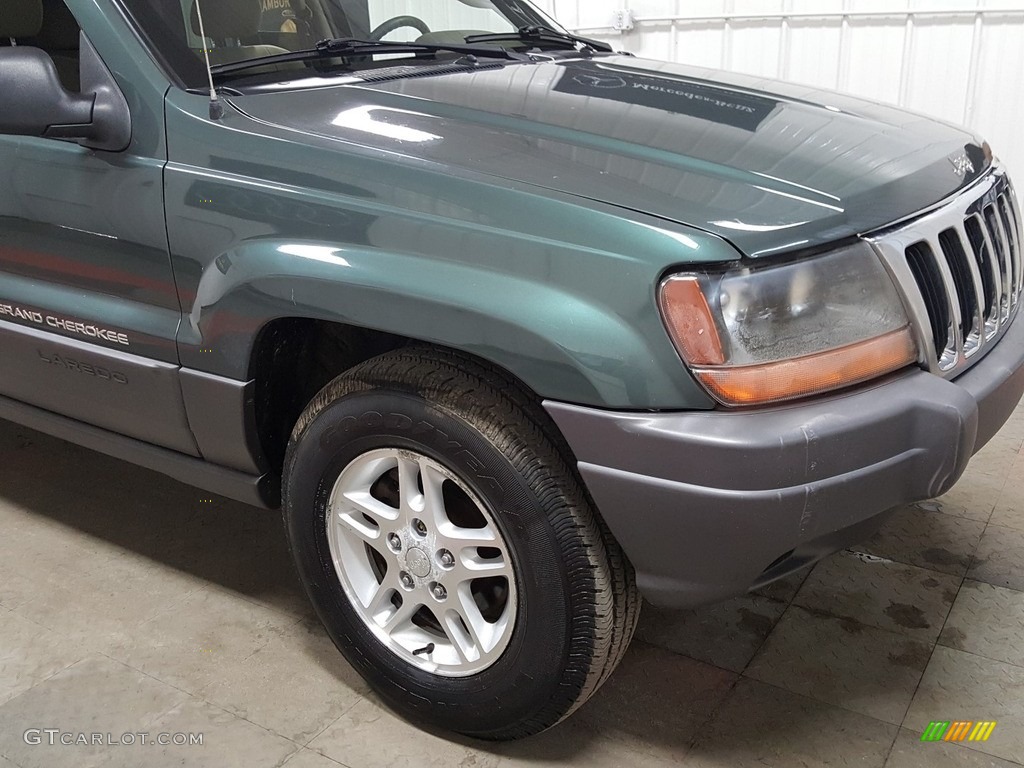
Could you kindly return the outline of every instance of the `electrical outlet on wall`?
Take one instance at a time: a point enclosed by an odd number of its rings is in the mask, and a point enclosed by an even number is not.
[[[633,9],[623,9],[613,12],[612,27],[616,30],[622,32],[627,32],[633,30],[635,26],[635,15]]]

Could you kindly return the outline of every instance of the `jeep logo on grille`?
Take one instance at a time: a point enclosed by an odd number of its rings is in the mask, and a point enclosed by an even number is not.
[[[950,156],[949,159],[957,176],[962,179],[976,171],[973,163],[966,152],[962,152]]]

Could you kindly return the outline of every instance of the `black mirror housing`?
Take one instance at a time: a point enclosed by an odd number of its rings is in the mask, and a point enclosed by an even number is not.
[[[0,133],[29,136],[72,139],[85,138],[91,135],[95,96],[69,93],[61,84],[55,65],[47,53],[36,48],[22,46],[0,47],[0,95]]]

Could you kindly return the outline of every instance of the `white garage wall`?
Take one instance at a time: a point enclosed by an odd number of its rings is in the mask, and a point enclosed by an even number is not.
[[[538,4],[566,26],[640,55],[807,83],[896,104],[968,126],[986,138],[1018,178],[1024,179],[1024,0],[621,0],[541,0]],[[638,20],[633,32],[621,33],[610,28],[614,11],[630,8]]]

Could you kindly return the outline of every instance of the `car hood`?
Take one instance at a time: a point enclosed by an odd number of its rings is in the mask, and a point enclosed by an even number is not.
[[[388,77],[385,70],[357,83],[311,88],[292,86],[233,97],[236,108],[256,119],[309,134],[378,148],[443,166],[454,176],[466,171],[513,180],[689,225],[721,236],[752,257],[810,248],[880,228],[925,209],[973,182],[991,163],[979,139],[963,130],[923,116],[826,91],[737,75],[617,55],[527,64],[484,64],[476,69],[419,77]]]

